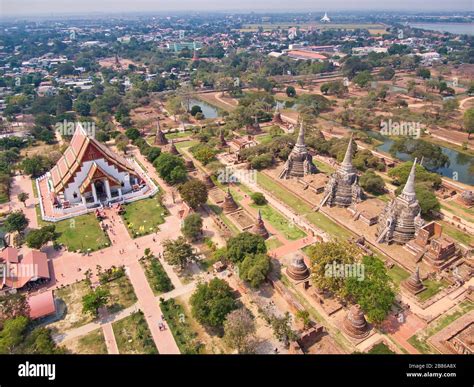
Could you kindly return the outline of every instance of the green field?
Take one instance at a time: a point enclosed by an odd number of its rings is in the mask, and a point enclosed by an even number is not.
[[[159,226],[165,222],[165,218],[168,214],[167,208],[163,206],[160,199],[160,195],[155,195],[154,197],[137,201],[124,206],[125,211],[122,217],[131,237],[134,238],[152,233],[159,230]]]
[[[119,351],[120,354],[157,354],[158,352],[149,329],[146,321],[142,312],[140,311],[113,323],[112,326]]]
[[[394,263],[393,267],[387,270],[387,273],[395,284],[399,286],[401,282],[409,278],[410,274],[405,270],[399,266],[398,266]]]
[[[193,329],[190,323],[191,317],[186,315],[185,311],[182,305],[173,299],[171,299],[161,302],[160,307],[170,328],[178,346],[182,354],[198,354],[203,352],[203,344],[198,341],[197,334]]]
[[[448,314],[443,315],[431,323],[429,325],[423,332],[414,335],[407,340],[407,341],[422,353],[438,353],[426,340],[449,325],[460,317],[474,309],[474,303],[468,300],[465,300],[459,304],[455,311]]]
[[[106,233],[101,228],[98,220],[94,214],[90,213],[66,220],[60,221],[55,223],[45,222],[41,220],[38,224],[41,226],[54,224],[59,235],[57,241],[65,246],[70,251],[82,251],[80,252],[95,251],[110,246],[110,241]]]
[[[423,302],[427,300],[436,294],[448,285],[446,282],[428,279],[422,282],[426,286],[426,290],[423,291],[417,295],[418,299]]]
[[[348,238],[352,236],[351,232],[335,223],[321,212],[314,212],[310,206],[291,192],[261,172],[257,172],[257,180],[258,184],[268,191],[272,193],[274,196],[294,210],[297,214],[305,216],[307,220],[315,226],[335,237]]]
[[[103,332],[101,327],[79,338],[77,347],[77,351],[74,353],[81,354],[106,354],[108,353]]]
[[[449,223],[442,221],[441,223],[443,227],[443,233],[444,233],[457,241],[462,243],[468,246],[472,243],[474,243],[474,236],[470,235],[469,234],[458,229],[450,225]]]
[[[269,223],[276,229],[283,234],[284,238],[288,240],[297,240],[305,237],[307,233],[305,233],[291,222],[279,212],[267,204],[268,205],[257,206],[259,205],[252,204],[251,207],[255,208],[260,210],[263,220]]]
[[[265,241],[266,246],[268,251],[275,249],[283,245],[276,237],[273,236],[271,237]]]
[[[394,354],[394,352],[384,343],[379,343],[371,348],[368,352],[370,354]]]
[[[153,291],[156,296],[160,294],[168,292],[174,289],[174,287],[162,265],[156,257],[152,256],[146,256],[140,259],[140,263],[143,268],[149,284]]]

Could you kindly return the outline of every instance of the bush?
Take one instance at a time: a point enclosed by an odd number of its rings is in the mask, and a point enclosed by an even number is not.
[[[268,202],[267,201],[263,193],[259,192],[255,192],[250,195],[251,199],[253,200],[254,204],[259,205],[264,205]]]
[[[202,235],[202,228],[203,222],[200,214],[196,213],[192,213],[185,218],[183,223],[182,230],[183,235],[188,239],[194,241],[199,239]]]
[[[198,285],[196,290],[191,297],[190,302],[192,309],[192,315],[201,323],[216,328],[222,327],[227,315],[232,311],[238,308],[237,306],[232,289],[225,280],[215,278],[207,283],[203,283]]]
[[[369,170],[363,174],[360,179],[360,185],[365,191],[376,195],[385,193],[385,183],[383,179],[372,170]]]

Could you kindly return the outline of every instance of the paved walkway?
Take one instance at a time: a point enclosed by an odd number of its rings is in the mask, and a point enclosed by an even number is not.
[[[18,175],[13,177],[10,192],[10,202],[0,205],[0,212],[11,212],[21,210],[30,221],[28,228],[38,228],[38,225],[35,206],[38,201],[38,199],[34,197],[32,184],[32,180],[28,177],[23,175]],[[29,198],[24,204],[19,201],[17,195],[22,192],[29,194]]]
[[[117,345],[111,323],[106,323],[108,324],[102,325],[103,335],[104,333],[104,338],[107,348],[108,354],[119,354],[118,346]]]
[[[145,275],[138,261],[135,261],[127,267],[129,276],[139,303],[140,308],[143,312],[147,322],[155,343],[160,354],[180,354],[179,349],[169,329],[164,330],[160,330],[158,326],[159,322],[163,322],[161,310],[149,285]]]

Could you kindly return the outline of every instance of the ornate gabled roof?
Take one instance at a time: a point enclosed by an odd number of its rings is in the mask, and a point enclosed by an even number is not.
[[[414,162],[410,171],[410,173],[407,180],[404,188],[400,196],[406,200],[410,202],[416,200],[415,185],[415,175],[417,159],[415,158]]]
[[[125,171],[133,175],[138,175],[128,162],[122,157],[112,152],[109,148],[93,138],[88,136],[80,124],[77,127],[69,146],[56,164],[51,170],[51,176],[53,187],[55,193],[61,192],[80,169],[84,162],[103,158],[116,167],[120,171]]]
[[[98,166],[96,162],[93,162],[86,177],[80,186],[80,193],[83,194],[94,180],[98,178],[107,178],[113,182],[117,185],[121,185],[121,182],[109,174],[105,171],[99,166]]]

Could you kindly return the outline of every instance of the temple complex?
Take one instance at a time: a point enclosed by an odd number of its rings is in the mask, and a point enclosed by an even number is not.
[[[166,138],[164,133],[162,132],[159,121],[158,121],[157,125],[157,129],[154,141],[155,146],[156,145],[164,145],[168,144],[168,140]]]
[[[417,263],[422,260],[432,269],[437,271],[442,270],[450,266],[455,262],[462,257],[462,252],[458,245],[449,237],[442,235],[442,226],[438,223],[434,222],[430,222],[419,229],[417,237],[406,244],[407,248],[415,254]]]
[[[305,262],[303,257],[299,253],[292,258],[290,265],[286,268],[286,272],[288,276],[292,279],[296,281],[302,281],[310,277],[310,271]]]
[[[88,136],[82,126],[78,125],[69,146],[53,168],[49,172],[37,179],[37,185],[40,196],[40,206],[43,220],[55,221],[88,212],[105,204],[135,200],[141,196],[146,197],[156,192],[157,188],[133,160],[127,160],[111,151],[108,147],[93,138]]]
[[[405,244],[416,237],[418,230],[425,224],[420,214],[421,210],[415,192],[415,181],[416,159],[415,160],[402,193],[386,205],[379,217],[378,229],[377,234],[378,238],[377,242]]]
[[[353,150],[353,140],[351,135],[345,155],[344,160],[336,172],[332,174],[324,191],[323,198],[320,203],[320,206],[327,205],[331,206],[348,207],[361,201],[363,197],[362,191],[358,183],[358,177],[355,169],[352,164]]]
[[[310,174],[314,174],[318,172],[317,168],[313,163],[311,154],[308,151],[305,144],[304,135],[304,127],[302,122],[300,128],[299,134],[296,143],[288,157],[281,172],[279,176],[281,179],[298,178],[303,177]]]
[[[401,283],[402,287],[410,293],[410,294],[415,295],[421,292],[426,289],[423,284],[420,278],[419,269],[418,265],[415,270],[409,278]]]
[[[366,337],[369,333],[369,328],[367,322],[361,309],[360,305],[357,304],[350,307],[349,311],[343,321],[343,329],[346,334],[355,339],[361,339]]]
[[[263,220],[261,216],[261,212],[259,209],[258,214],[257,222],[252,228],[251,232],[260,236],[265,239],[269,238],[269,234],[264,224]]]
[[[228,188],[227,192],[225,196],[222,208],[225,213],[229,213],[235,211],[239,208],[232,195],[229,188]]]

